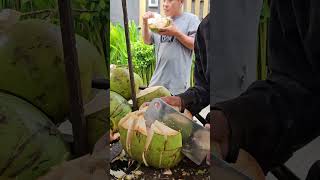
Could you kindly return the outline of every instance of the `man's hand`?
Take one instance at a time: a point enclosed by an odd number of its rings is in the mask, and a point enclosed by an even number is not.
[[[181,98],[177,96],[165,96],[167,97],[162,97],[161,99],[168,104],[172,106],[178,107],[180,111],[181,109],[181,104],[182,106]]]
[[[161,35],[165,35],[177,37],[175,38],[181,43],[187,48],[191,50],[195,49],[194,48],[194,37],[191,37],[187,35],[182,32],[173,24],[165,28],[160,28],[158,33]]]
[[[120,134],[118,133],[114,133],[110,131],[110,143],[114,141],[119,139],[120,138]]]
[[[148,22],[148,19],[151,18],[155,17],[154,16],[153,12],[148,11],[148,12],[145,13],[142,18],[143,18],[144,25],[145,24],[149,23]]]
[[[160,28],[159,30],[159,34],[162,35],[173,36],[177,36],[179,34],[179,30],[177,29],[175,25],[174,26],[173,24],[165,28]]]

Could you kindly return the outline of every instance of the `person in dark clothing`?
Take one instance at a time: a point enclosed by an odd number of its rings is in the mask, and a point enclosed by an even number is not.
[[[318,113],[320,106],[320,47],[318,43],[320,39],[320,1],[316,0],[285,0],[281,1],[271,0],[271,14],[269,28],[269,54],[268,67],[270,71],[266,80],[253,82],[250,86],[244,93],[237,97],[212,105],[210,115],[212,119],[212,133],[211,140],[218,143],[220,147],[222,156],[227,162],[236,162],[240,149],[243,149],[251,154],[258,162],[265,174],[274,168],[286,162],[293,154],[293,153],[307,144],[320,135],[320,119]],[[199,91],[191,89],[179,96],[180,104],[190,109],[195,113],[201,107],[202,99],[208,96]],[[176,97],[167,99],[168,104],[172,101],[179,102]],[[209,87],[206,85],[202,85],[199,89],[203,87]],[[206,89],[206,92],[216,93]],[[205,70],[208,71],[209,67]]]
[[[235,162],[240,148],[244,149],[256,158],[265,173],[269,172],[273,168],[284,163],[292,156],[294,152],[301,148],[320,135],[320,120],[318,114],[320,106],[320,46],[316,43],[320,38],[320,1],[314,0],[301,1],[297,0],[274,1],[271,1],[271,12],[269,34],[269,67],[271,71],[266,80],[254,82],[243,94],[233,99],[218,103],[214,105],[212,113],[213,123],[214,140],[221,142],[223,151],[224,158],[230,162]]]

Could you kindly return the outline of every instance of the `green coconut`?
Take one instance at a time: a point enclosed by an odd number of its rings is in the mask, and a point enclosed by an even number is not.
[[[172,23],[172,19],[168,17],[164,17],[157,13],[154,13],[154,17],[149,19],[148,20],[148,26],[150,30],[156,33],[158,33],[161,28],[165,28],[171,25]]]
[[[142,78],[138,75],[139,74],[134,73],[134,78],[136,82],[137,80],[138,87],[140,87],[144,85]],[[139,88],[138,91],[135,93],[139,93],[140,92]]]
[[[69,111],[69,93],[64,61],[60,27],[54,25],[40,20],[28,20],[20,21],[10,27],[7,31],[0,33],[0,39],[2,40],[0,44],[0,89],[4,90],[23,98],[27,100],[47,114],[55,123],[62,122]],[[77,47],[82,95],[84,103],[87,103],[93,96],[91,85],[91,80],[95,78],[107,78],[107,73],[105,61],[94,46],[89,43],[86,39],[76,35],[76,47]]]
[[[7,94],[0,92],[0,169],[0,173],[3,178],[6,177],[18,180],[33,180],[40,176],[45,174],[52,167],[68,159],[70,154],[67,146],[63,141],[59,132],[47,116],[38,109],[29,103],[12,95]]]
[[[106,133],[108,129],[109,110],[110,105],[109,100],[109,91],[103,90],[97,90],[97,92],[94,97],[89,103],[84,105],[84,114],[87,121],[88,142],[91,149],[93,148],[95,144],[99,139],[102,136]]]
[[[162,86],[153,86],[140,91],[137,95],[137,103],[139,108],[144,102],[149,102],[153,100],[154,98],[158,98],[167,96],[171,96],[171,94],[169,90]]]
[[[110,117],[111,129],[113,132],[117,132],[118,130],[118,125],[119,121],[129,113],[132,111],[132,110],[126,99],[125,100],[122,96],[115,92],[111,91],[110,92]]]
[[[125,98],[127,100],[131,99],[131,92],[130,81],[129,70],[125,68],[114,68],[110,69],[110,90],[115,92],[119,94]],[[139,86],[141,83],[138,78],[137,78],[138,80],[135,79],[135,90],[137,94],[139,90]],[[138,76],[137,74],[133,76],[135,77],[139,77]]]
[[[172,129],[157,121],[151,126],[151,130],[147,133],[144,116],[144,110],[143,110],[130,113],[119,122],[120,141],[127,154],[133,159],[145,164],[147,166],[151,166],[157,168],[170,168],[175,166],[182,160],[183,156],[181,152],[182,144],[182,138],[181,133]]]
[[[92,114],[86,117],[87,122],[88,136],[88,143],[90,147],[91,150],[102,135],[103,136],[106,132],[107,134],[107,127],[109,112],[109,108],[107,108]]]

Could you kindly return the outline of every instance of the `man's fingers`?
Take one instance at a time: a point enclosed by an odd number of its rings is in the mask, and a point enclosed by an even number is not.
[[[167,103],[172,106],[175,106],[181,108],[181,101],[180,97],[176,96],[169,96],[165,97],[160,98]]]
[[[147,20],[147,19],[155,17],[153,16],[155,15],[151,12],[150,11],[146,12],[143,16],[143,19]]]
[[[150,12],[150,13],[149,17],[152,18],[154,17],[154,13]]]
[[[173,104],[172,103],[171,96],[167,96],[165,97],[161,97],[162,100],[171,105],[175,105]]]
[[[166,29],[162,28],[159,28],[158,31],[160,33],[166,32]]]
[[[112,142],[118,139],[119,137],[120,139],[120,134],[118,133],[111,133],[110,131],[110,142]]]
[[[149,106],[149,102],[144,102],[139,108],[139,110],[141,110],[148,106]]]

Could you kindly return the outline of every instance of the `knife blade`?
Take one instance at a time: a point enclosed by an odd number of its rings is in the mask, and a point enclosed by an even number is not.
[[[144,115],[145,120],[146,118],[146,127],[150,128],[153,123],[157,120],[162,123],[171,128],[180,132],[182,136],[182,141],[183,145],[182,149],[182,153],[194,162],[199,165],[202,163],[206,156],[209,152],[210,148],[210,131],[187,117],[174,109],[174,108],[166,103],[160,98],[157,98],[150,102],[148,107]]]

